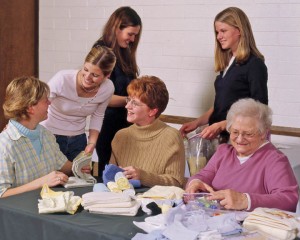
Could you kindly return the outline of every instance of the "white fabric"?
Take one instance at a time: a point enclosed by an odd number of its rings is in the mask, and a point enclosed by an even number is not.
[[[268,237],[287,240],[295,238],[300,229],[300,222],[295,213],[293,213],[277,209],[261,208],[257,208],[252,212],[248,216],[244,221],[243,226],[247,229],[251,231],[255,230],[259,232]]]
[[[199,233],[196,231],[191,230],[182,225],[182,223],[178,221],[176,221],[171,225],[167,227],[162,233],[164,236],[171,240],[193,240],[197,239],[197,237]]]
[[[109,202],[110,203],[117,203],[130,202],[131,200],[132,199],[128,196],[122,193],[104,192],[90,192],[82,195],[82,204],[84,207],[87,206],[95,204],[105,204]]]
[[[140,203],[136,201],[131,201],[133,202],[133,206],[132,207],[128,207],[120,208],[121,207],[116,208],[116,207],[109,208],[103,207],[105,208],[93,207],[94,206],[89,207],[89,212],[99,214],[103,214],[118,215],[131,216],[135,216],[140,206]]]
[[[182,198],[184,191],[184,190],[178,187],[174,186],[162,186],[156,185],[144,193],[138,196],[140,198],[144,198],[163,199],[182,199]]]
[[[84,173],[80,170],[85,166],[87,166],[91,164],[91,162],[92,154],[87,154],[83,151],[76,156],[76,157],[73,161],[72,167],[72,171],[74,175],[74,177],[70,177],[68,181],[64,186],[66,188],[72,188],[79,187],[92,186],[97,183],[97,180],[90,174]]]
[[[56,192],[52,190],[49,189],[48,185],[44,185],[42,189],[41,194],[42,199],[38,199],[38,206],[39,212],[40,214],[45,213],[67,212],[71,214],[74,214],[78,208],[81,202],[81,198],[78,196],[74,196],[74,192],[70,191],[62,192],[63,191]]]

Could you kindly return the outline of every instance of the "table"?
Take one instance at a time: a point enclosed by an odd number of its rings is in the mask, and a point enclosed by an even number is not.
[[[123,240],[130,239],[138,232],[144,232],[133,224],[133,221],[143,221],[146,216],[140,209],[136,217],[126,216],[120,216],[93,214],[85,210],[81,206],[73,216],[67,213],[41,214],[38,213],[38,199],[40,199],[40,189],[6,198],[0,199],[0,239],[3,240],[52,240],[95,240],[99,239],[104,240]],[[85,193],[92,191],[92,187],[87,187],[83,188],[77,188],[71,189],[78,197]],[[65,191],[68,189],[62,188],[51,188],[55,191]]]

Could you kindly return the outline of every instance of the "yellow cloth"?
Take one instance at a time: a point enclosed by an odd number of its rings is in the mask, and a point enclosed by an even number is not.
[[[44,184],[40,194],[42,198],[42,199],[37,200],[39,201],[38,205],[39,211],[39,213],[48,213],[63,212],[67,212],[71,214],[73,214],[77,211],[78,207],[81,203],[81,198],[78,196],[74,196],[74,192],[70,191],[65,191],[67,192],[60,191],[56,192],[50,189],[48,185]]]
[[[128,180],[122,172],[117,172],[119,173],[116,173],[115,177],[115,181],[119,189],[122,190],[130,189],[131,188],[130,184]]]
[[[108,188],[111,192],[120,193],[123,191],[120,189],[119,188],[117,184],[118,183],[112,182],[108,182],[107,185]]]
[[[184,190],[178,187],[172,186],[158,186],[158,185],[151,188],[147,191],[141,195],[137,196],[143,198],[162,199],[182,199],[182,198],[184,191]]]

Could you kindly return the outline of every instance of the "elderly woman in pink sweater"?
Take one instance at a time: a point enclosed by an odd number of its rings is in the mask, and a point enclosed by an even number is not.
[[[205,168],[190,178],[186,186],[186,192],[191,193],[202,191],[211,193],[210,200],[220,200],[220,204],[226,209],[243,210],[250,211],[258,207],[276,208],[289,211],[295,211],[297,204],[299,195],[297,182],[287,157],[275,147],[272,143],[267,140],[267,135],[270,129],[272,123],[271,114],[271,109],[266,105],[252,99],[241,99],[232,105],[227,115],[227,130],[230,135],[230,140],[231,144],[224,144],[220,145],[216,152],[207,164]]]

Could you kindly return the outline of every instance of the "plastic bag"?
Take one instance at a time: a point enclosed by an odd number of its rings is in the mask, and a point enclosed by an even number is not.
[[[209,160],[213,153],[213,148],[212,144],[210,140],[204,139],[197,135],[194,136],[188,139],[187,150],[187,160],[190,173],[190,176],[192,176],[201,170],[206,164],[208,160]]]

